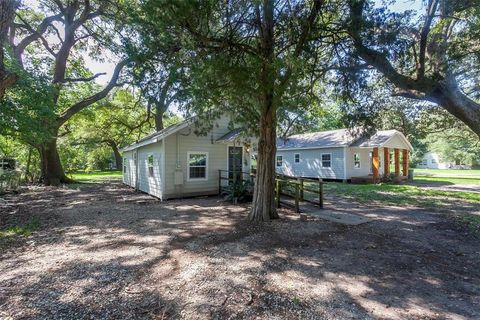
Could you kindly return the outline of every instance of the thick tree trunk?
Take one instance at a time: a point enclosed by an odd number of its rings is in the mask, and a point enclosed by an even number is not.
[[[260,130],[258,145],[257,174],[255,183],[252,207],[249,217],[251,221],[259,222],[279,218],[275,206],[275,180],[276,176],[275,167],[276,145],[276,127],[277,123],[275,99],[275,85],[274,48],[274,2],[271,0],[263,0],[263,22],[260,28],[262,58],[262,70],[260,76],[261,88],[262,92],[260,100],[261,109],[260,122]]]
[[[268,111],[261,115],[260,124],[260,134],[258,143],[257,174],[255,183],[252,208],[249,215],[250,220],[258,222],[278,218],[275,205],[275,191],[274,193],[276,175],[275,168],[276,144],[276,116],[274,108],[269,108]]]
[[[116,142],[112,140],[109,140],[108,145],[111,147],[114,154],[116,166],[117,170],[123,169],[122,168],[123,163],[122,159],[122,156],[119,150],[118,146]]]
[[[19,3],[17,0],[1,0],[0,3],[0,99],[4,96],[6,89],[14,84],[17,80],[17,75],[11,73],[6,70],[5,65],[4,57],[5,51],[5,44],[7,43],[8,35],[11,25],[15,16],[15,12],[17,7]]]
[[[155,120],[155,125],[156,131],[160,131],[164,129],[163,116],[166,110],[167,109],[157,107],[156,109]]]
[[[466,124],[480,139],[480,104],[468,98],[458,87],[455,81],[446,81],[439,84],[433,94],[434,98],[430,100],[437,103],[444,108],[451,114]]]
[[[52,185],[56,186],[62,183],[69,183],[73,181],[67,177],[64,172],[57,149],[57,138],[52,138],[43,144],[39,146],[39,150],[41,163],[41,174],[42,172],[41,181],[46,185]]]

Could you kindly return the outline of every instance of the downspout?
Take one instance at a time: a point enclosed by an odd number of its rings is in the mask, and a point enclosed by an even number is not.
[[[344,162],[343,160],[344,168],[343,166],[344,177],[343,182],[346,183],[347,181],[347,146],[345,146],[343,152],[343,156]]]

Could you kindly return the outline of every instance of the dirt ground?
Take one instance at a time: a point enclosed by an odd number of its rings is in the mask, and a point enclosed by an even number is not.
[[[133,191],[117,182],[84,185],[77,189],[28,188],[17,195],[7,195],[0,199],[0,229],[37,219],[41,228],[28,237],[9,237],[0,241],[0,319],[304,319],[480,319],[480,248],[478,238],[457,226],[444,212],[401,207],[379,207],[354,204],[335,198],[325,202],[328,207],[373,218],[371,223],[349,227],[315,218],[301,222],[297,215],[286,209],[281,210],[281,219],[260,226],[247,223],[248,206],[234,206],[218,198],[198,198],[161,202]]]

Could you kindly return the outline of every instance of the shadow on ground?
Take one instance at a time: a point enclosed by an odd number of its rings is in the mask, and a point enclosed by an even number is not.
[[[374,207],[335,199],[336,210],[368,216],[375,221],[359,226],[349,227],[313,218],[303,222],[289,210],[281,210],[282,219],[262,225],[253,225],[247,222],[248,206],[234,206],[217,198],[200,198],[160,202],[116,183],[83,185],[81,189],[57,189],[33,188],[6,199],[8,203],[1,215],[3,227],[18,219],[29,220],[33,215],[42,221],[42,229],[29,237],[17,239],[16,245],[4,247],[0,260],[0,316],[19,318],[120,318],[124,319],[153,318],[248,318],[259,317],[264,319],[319,318],[479,318],[480,282],[478,240],[457,228],[441,213],[405,207]]]

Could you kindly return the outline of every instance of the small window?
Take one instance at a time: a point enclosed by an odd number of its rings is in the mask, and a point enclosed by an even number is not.
[[[282,167],[283,163],[283,157],[281,155],[277,155],[276,158],[276,166],[278,167]]]
[[[432,158],[431,162],[432,164],[436,164],[437,163],[436,159]]]
[[[188,174],[189,180],[207,180],[208,153],[202,152],[188,152]]]
[[[153,168],[154,162],[154,157],[153,155],[149,155],[147,159],[147,163],[148,167],[149,176],[152,177],[154,176],[154,166]]]
[[[127,171],[127,159],[125,158],[123,158],[123,172],[126,173]]]
[[[298,153],[297,152],[294,156],[294,162],[296,163],[300,163],[300,154]]]
[[[324,168],[330,168],[331,166],[331,154],[322,154],[321,157],[321,166]]]
[[[423,159],[422,161],[422,165],[428,165],[428,160],[427,159]]]
[[[360,154],[356,153],[354,155],[354,168],[360,168],[361,165],[360,160]]]

